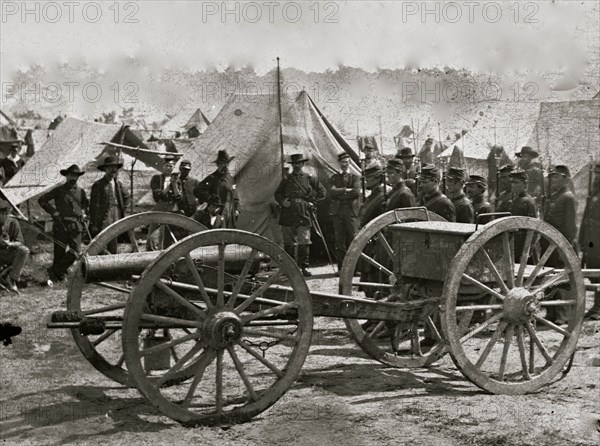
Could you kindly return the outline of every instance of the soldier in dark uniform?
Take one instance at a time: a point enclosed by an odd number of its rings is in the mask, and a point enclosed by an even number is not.
[[[600,162],[592,166],[591,173],[593,176],[593,181],[587,199],[580,230],[579,237],[579,242],[583,255],[583,265],[587,268],[600,268],[600,166]],[[594,296],[594,306],[586,313],[585,317],[594,320],[600,320],[600,291],[596,290]],[[591,283],[599,283],[599,278],[590,278]]]
[[[90,233],[93,238],[102,230],[125,216],[126,209],[129,203],[130,195],[121,182],[117,179],[118,171],[124,164],[120,161],[110,156],[105,158],[104,163],[96,167],[100,170],[105,172],[104,176],[93,184],[91,189],[90,204]],[[109,242],[107,249],[112,253],[116,253],[117,245],[117,240],[115,239]]]
[[[523,146],[521,151],[516,153],[518,160],[518,168],[521,170],[526,172],[528,176],[528,192],[536,201],[538,205],[538,208],[540,208],[545,188],[544,185],[544,178],[541,164],[533,160],[539,157],[539,152],[528,146]]]
[[[19,154],[21,147],[21,140],[16,140],[11,142],[8,156],[0,161],[0,170],[3,170],[4,176],[3,184],[7,183],[23,166],[24,162]]]
[[[577,234],[576,221],[576,200],[574,194],[569,190],[568,186],[570,179],[570,172],[567,166],[561,165],[557,165],[550,168],[548,175],[550,190],[550,194],[544,214],[544,221],[550,224],[558,230],[567,240],[575,248]],[[547,316],[549,320],[554,321],[558,326],[567,323],[571,316],[571,311],[562,305],[558,307],[547,307]],[[557,268],[563,268],[563,263],[555,251],[548,260],[546,266]],[[569,291],[558,289],[556,295],[558,299],[568,299]],[[548,244],[546,240],[542,238],[542,251],[546,249]]]
[[[194,194],[198,199],[199,203],[205,203],[211,195],[216,194],[224,204],[222,215],[227,228],[235,228],[236,222],[239,215],[239,200],[234,179],[229,173],[228,167],[230,163],[236,156],[229,156],[225,150],[219,150],[215,162],[217,169],[201,181],[199,185],[194,189]]]
[[[181,189],[181,198],[178,204],[179,210],[185,215],[189,217],[194,215],[198,206],[198,202],[197,198],[194,194],[194,192],[200,183],[196,178],[189,175],[192,167],[190,160],[182,160],[179,167],[179,178]]]
[[[343,153],[338,156],[341,171],[331,176],[328,187],[331,200],[329,213],[332,217],[335,236],[335,251],[338,264],[338,272],[341,267],[346,252],[350,244],[354,238],[358,230],[358,209],[359,205],[358,200],[360,193],[360,177],[348,171],[350,164],[350,157],[348,153]]]
[[[510,164],[505,164],[498,169],[498,180],[499,184],[498,189],[499,194],[496,200],[494,208],[495,208],[495,212],[510,212],[513,197],[512,192],[511,179],[510,175],[514,170],[514,165]]]
[[[485,195],[487,188],[487,181],[484,177],[476,175],[471,175],[466,182],[466,193],[472,204],[474,212],[475,221],[477,221],[477,216],[481,214],[490,213],[491,211],[491,204],[486,200]],[[479,223],[485,224],[491,220],[485,218],[479,220]]]
[[[282,233],[284,241],[284,248],[288,254],[294,258],[296,245],[298,250],[297,263],[305,277],[309,277],[313,274],[308,270],[311,239],[311,218],[316,206],[316,202],[323,200],[326,196],[326,189],[316,178],[302,172],[304,164],[308,159],[301,154],[292,154],[289,161],[292,166],[292,172],[281,181],[274,195],[281,208],[279,223],[282,227]]]
[[[386,169],[388,183],[393,186],[386,204],[386,211],[402,208],[414,207],[417,204],[415,198],[411,190],[406,186],[404,178],[405,170],[405,164],[401,161],[397,159],[392,159],[388,161]]]
[[[89,203],[85,191],[76,185],[79,177],[85,173],[77,165],[73,164],[69,168],[60,170],[61,175],[66,176],[66,182],[62,185],[41,196],[38,200],[39,205],[53,218],[53,235],[55,239],[53,264],[49,270],[50,281],[63,281],[68,269],[75,260],[81,249],[82,237],[85,230],[85,219],[87,215]]]
[[[464,189],[466,175],[464,169],[450,167],[446,175],[446,191],[454,206],[456,215],[456,222],[463,223],[474,223],[474,211],[470,200],[465,196]]]
[[[193,218],[207,228],[212,229],[224,228],[224,222],[221,214],[223,205],[218,195],[214,194],[209,197],[208,202],[204,203],[198,207],[197,211],[194,213]]]
[[[399,159],[403,162],[405,169],[402,177],[406,185],[412,192],[415,197],[417,193],[416,189],[416,185],[417,173],[414,165],[414,161],[415,155],[410,147],[405,147],[398,150],[395,157]]]
[[[30,253],[29,249],[25,245],[21,229],[18,221],[10,215],[12,209],[10,203],[0,198],[0,256],[3,265],[10,265],[10,271],[6,279],[8,287],[13,292],[18,293],[18,288],[17,284],[20,279],[20,275]]]
[[[372,167],[364,171],[366,188],[371,191],[360,210],[360,227],[362,228],[372,220],[383,213],[386,205],[385,200],[383,170],[377,166],[372,166]]]
[[[420,183],[420,188],[423,194],[418,205],[426,207],[430,211],[439,215],[451,222],[456,222],[456,215],[454,206],[449,198],[444,195],[439,189],[440,177],[438,169],[433,165],[429,164],[424,166],[421,170],[421,174],[419,179]]]
[[[527,172],[514,172],[510,174],[512,200],[510,202],[510,208],[505,210],[515,216],[537,217],[537,206],[535,201],[527,191]],[[525,241],[525,231],[521,230],[514,236],[515,258],[516,263],[520,261]],[[530,250],[529,256],[534,255],[534,250]]]

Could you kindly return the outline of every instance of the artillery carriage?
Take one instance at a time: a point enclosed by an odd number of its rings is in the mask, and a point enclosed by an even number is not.
[[[207,230],[188,217],[154,212],[130,216],[101,231],[75,265],[68,285],[67,310],[53,313],[49,328],[71,328],[75,341],[87,360],[104,375],[126,386],[135,387],[161,412],[184,425],[220,425],[247,421],[274,404],[297,379],[310,347],[314,316],[342,317],[356,343],[373,358],[392,367],[426,367],[448,352],[461,372],[480,388],[493,393],[521,394],[534,391],[551,381],[562,370],[574,352],[582,324],[585,300],[583,277],[576,254],[558,231],[541,221],[525,217],[503,217],[482,226],[450,223],[422,208],[392,210],[374,220],[360,231],[349,248],[340,272],[339,294],[311,292],[295,262],[283,249],[262,236],[238,230]],[[161,251],[144,251],[139,239],[140,228],[149,224],[161,233]],[[544,310],[552,306],[566,306],[573,315],[567,327],[559,327],[545,318]],[[106,251],[110,240],[122,240],[114,254]],[[88,287],[105,287],[102,297],[88,293]],[[518,360],[508,354],[511,347],[518,349]],[[541,325],[550,329],[541,333]]]

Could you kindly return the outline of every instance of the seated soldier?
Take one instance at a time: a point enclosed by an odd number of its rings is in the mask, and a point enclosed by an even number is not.
[[[6,279],[7,287],[13,292],[18,293],[18,288],[17,284],[20,279],[21,273],[30,252],[28,248],[24,245],[24,241],[20,226],[16,219],[10,216],[11,206],[7,201],[0,199],[0,262],[10,265],[10,271]]]
[[[222,213],[224,205],[218,195],[212,193],[207,202],[199,206],[198,209],[192,218],[202,224],[209,229],[226,228]]]

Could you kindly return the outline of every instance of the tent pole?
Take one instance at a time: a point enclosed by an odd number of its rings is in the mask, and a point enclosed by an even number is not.
[[[282,121],[281,98],[281,85],[280,72],[279,57],[277,57],[277,91],[278,103],[279,125],[280,147],[281,169],[281,176],[283,180],[285,177],[285,164],[284,153],[283,134]]]

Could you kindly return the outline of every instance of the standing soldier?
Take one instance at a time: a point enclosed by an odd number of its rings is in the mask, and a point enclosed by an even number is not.
[[[557,229],[567,240],[575,248],[576,240],[576,201],[573,193],[568,189],[568,185],[570,178],[570,172],[567,166],[561,165],[557,165],[550,168],[548,175],[550,190],[550,195],[548,198],[548,203],[543,216],[545,221]],[[560,305],[559,307],[547,307],[547,318],[559,325],[566,324],[570,318],[570,312]],[[558,268],[562,268],[564,265],[555,251],[550,257],[547,263],[547,266]],[[563,290],[559,288],[556,294],[558,299],[567,298],[568,291]],[[545,250],[548,244],[546,240],[542,239],[542,249]]]
[[[420,189],[424,195],[420,199],[419,205],[426,207],[430,211],[436,213],[450,222],[456,222],[456,216],[455,209],[450,199],[443,194],[439,189],[440,179],[439,170],[433,165],[429,164],[422,167],[420,178]]]
[[[350,154],[343,153],[338,156],[341,172],[331,176],[328,186],[331,199],[330,212],[333,222],[335,237],[335,249],[338,266],[338,275],[346,252],[358,229],[358,200],[360,193],[360,180],[359,176],[349,172],[350,160]]]
[[[6,183],[23,167],[24,163],[23,159],[20,156],[21,144],[21,140],[15,140],[10,143],[10,147],[8,156],[0,161],[0,170],[4,170],[4,176],[3,183]]]
[[[297,246],[297,263],[305,277],[309,277],[313,274],[308,270],[311,239],[311,220],[316,207],[316,202],[323,200],[326,195],[326,189],[316,178],[302,172],[304,164],[308,159],[304,158],[303,154],[291,154],[289,162],[292,166],[292,172],[281,181],[274,195],[276,200],[282,208],[279,223],[282,227],[282,232],[284,243],[284,248],[291,257],[295,258],[295,251]]]
[[[90,205],[90,228],[91,236],[94,237],[102,230],[125,216],[125,211],[129,203],[130,196],[123,184],[117,179],[118,171],[123,165],[123,163],[110,156],[105,158],[104,163],[96,167],[105,173],[103,177],[95,182],[92,186],[91,190]],[[107,248],[113,254],[117,252],[117,239],[109,241]]]
[[[466,193],[469,199],[471,200],[474,212],[475,221],[477,221],[477,216],[486,213],[491,213],[491,204],[485,199],[485,194],[487,187],[487,180],[482,176],[472,174],[466,182]],[[480,220],[480,223],[485,223],[490,220],[484,219],[486,221]]]
[[[593,165],[591,172],[593,175],[593,180],[589,190],[579,236],[579,243],[583,253],[583,263],[586,268],[600,268],[600,230],[598,229],[600,226],[600,162]],[[594,295],[594,306],[586,313],[585,317],[594,320],[600,320],[600,290],[597,288]],[[598,278],[590,278],[591,282],[598,284]]]
[[[30,251],[24,243],[24,240],[20,226],[17,220],[9,215],[12,209],[10,203],[0,198],[0,256],[5,264],[10,265],[10,271],[7,277],[7,284],[9,289],[18,294],[18,288],[17,284],[20,279],[21,272],[29,255]]]
[[[218,150],[217,158],[214,162],[217,166],[216,170],[201,181],[194,190],[194,194],[198,199],[200,203],[206,203],[211,195],[218,195],[221,201],[224,205],[222,215],[225,222],[225,227],[230,228],[235,228],[236,222],[239,215],[239,200],[234,179],[229,173],[228,165],[236,156],[229,156],[225,150]]]
[[[537,206],[535,201],[527,191],[528,186],[527,183],[528,180],[526,172],[515,172],[510,174],[512,200],[510,202],[510,208],[505,210],[515,216],[537,217]],[[524,231],[518,231],[514,238],[515,254],[515,261],[520,262],[521,256],[523,251],[525,240],[525,236]],[[530,256],[534,254],[535,250],[530,250]]]
[[[384,212],[386,204],[383,177],[383,172],[381,168],[376,165],[369,168],[364,171],[366,188],[371,191],[360,210],[360,227],[362,228],[372,220]]]
[[[539,153],[529,146],[523,146],[521,151],[516,153],[518,160],[518,168],[521,170],[526,172],[528,177],[528,192],[536,201],[540,207],[544,192],[544,181],[541,164],[533,161],[535,159],[539,157]]]
[[[498,169],[498,195],[495,204],[495,212],[510,212],[513,197],[512,192],[512,181],[511,174],[514,170],[514,165],[510,164],[505,164]]]
[[[414,162],[415,155],[410,147],[405,147],[397,151],[395,158],[400,159],[403,163],[405,169],[403,173],[402,178],[405,182],[406,186],[408,186],[415,197],[417,193],[416,188],[416,184],[417,174]]]
[[[53,218],[54,254],[53,263],[48,272],[50,281],[63,281],[68,269],[75,260],[81,249],[82,236],[86,228],[85,223],[89,203],[85,191],[77,185],[78,178],[85,173],[74,163],[69,168],[60,170],[60,174],[66,177],[66,182],[62,185],[41,196],[38,200],[39,205]]]
[[[454,206],[456,215],[456,222],[463,223],[474,223],[474,210],[470,200],[465,196],[464,189],[466,175],[464,170],[459,168],[450,167],[446,176],[446,191]]]
[[[411,190],[406,186],[404,178],[405,176],[405,164],[401,161],[397,159],[392,159],[388,161],[386,170],[388,182],[393,187],[386,204],[386,211],[402,208],[414,207],[416,202],[415,198]]]
[[[364,153],[365,153],[365,157],[363,161],[363,172],[372,167],[382,168],[382,163],[378,157],[378,153],[374,146],[370,145],[371,144],[366,144],[363,149]]]
[[[198,180],[190,176],[191,166],[191,162],[188,160],[182,160],[179,167],[179,178],[181,189],[181,198],[178,204],[179,210],[185,215],[189,217],[194,215],[198,206],[198,201],[194,193],[194,191],[198,186],[200,184]]]

